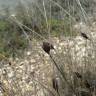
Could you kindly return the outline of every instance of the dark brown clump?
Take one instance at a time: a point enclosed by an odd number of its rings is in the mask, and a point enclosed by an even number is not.
[[[84,83],[86,88],[90,89],[91,87],[91,86],[87,80],[86,79]]]
[[[42,47],[44,51],[48,54],[49,54],[51,49],[54,49],[53,45],[48,42],[43,42],[43,46]]]
[[[90,40],[88,36],[84,33],[81,32],[81,36],[86,39]]]
[[[58,92],[59,91],[58,88],[58,82],[56,78],[53,78],[52,81],[52,85],[56,92],[57,91]]]
[[[9,65],[13,65],[12,64],[9,60],[8,64],[9,62]]]
[[[76,72],[73,73],[77,76],[75,77],[82,79],[82,75],[80,73]]]

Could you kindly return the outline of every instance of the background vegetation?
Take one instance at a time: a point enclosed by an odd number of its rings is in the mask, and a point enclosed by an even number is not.
[[[10,7],[4,7],[0,16],[0,65],[0,73],[1,77],[0,81],[1,87],[0,85],[1,90],[0,91],[3,95],[1,96],[96,96],[96,68],[95,69],[96,59],[95,40],[90,34],[89,29],[91,29],[91,25],[95,25],[96,7],[96,0],[36,0],[31,3],[26,3],[22,1],[18,2],[17,6],[11,12]],[[46,40],[51,42],[52,41],[56,43],[55,48],[56,50],[51,55],[45,53],[41,46],[41,43]],[[84,33],[88,33],[88,36],[92,39],[89,40],[83,39],[80,38],[79,33],[82,32],[81,28],[84,24]],[[78,31],[73,26],[78,27],[78,23],[80,25],[81,25]],[[53,41],[55,37],[56,41]],[[59,81],[61,85],[58,85]],[[55,82],[54,80],[55,77]],[[88,28],[88,32],[87,31]]]

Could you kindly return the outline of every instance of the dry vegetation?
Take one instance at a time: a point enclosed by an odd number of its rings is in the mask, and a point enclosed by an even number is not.
[[[25,2],[19,2],[15,9],[15,13],[10,12],[9,8],[4,8],[4,9],[1,15],[0,24],[0,96],[96,96],[96,58],[96,44],[95,40],[96,36],[96,17],[95,19],[96,13],[96,0],[37,0],[31,3],[25,4]],[[46,42],[50,43],[46,45]]]

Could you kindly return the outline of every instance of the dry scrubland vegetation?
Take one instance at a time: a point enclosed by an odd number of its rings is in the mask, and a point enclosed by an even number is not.
[[[96,39],[96,0],[37,0],[34,2],[25,4],[25,2],[19,2],[17,6],[15,7],[14,11],[10,12],[10,8],[8,7],[2,9],[0,15],[0,96],[96,96]],[[49,42],[49,46],[44,43]],[[50,43],[52,46],[50,47]],[[54,46],[54,48],[51,47]]]

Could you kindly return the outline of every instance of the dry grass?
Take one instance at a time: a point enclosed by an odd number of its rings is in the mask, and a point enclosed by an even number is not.
[[[22,23],[22,19],[21,21],[14,15],[8,16],[8,20],[13,22],[20,27],[20,28],[28,41],[29,45],[28,49],[25,50],[23,55],[21,59],[17,57],[15,59],[11,58],[7,58],[1,55],[0,70],[0,96],[95,96],[96,94],[96,89],[95,91],[96,85],[96,75],[95,73],[96,69],[95,62],[96,64],[95,56],[96,58],[95,42],[95,38],[96,36],[94,35],[96,30],[95,25],[96,27],[95,22],[94,22],[89,18],[89,14],[86,13],[86,11],[81,4],[79,0],[78,0],[74,3],[73,1],[73,4],[72,9],[77,8],[74,4],[78,4],[77,5],[81,12],[79,17],[81,21],[77,21],[75,16],[74,18],[74,10],[70,10],[70,4],[69,2],[65,3],[67,4],[69,9],[64,9],[59,3],[61,2],[56,2],[53,0],[48,1],[49,5],[50,11],[46,8],[46,2],[45,0],[41,0],[41,8],[38,4],[34,3],[34,4],[38,10],[42,13],[44,21],[44,27],[47,34],[45,35],[49,38],[47,38],[40,34],[35,30],[30,28],[25,24]],[[53,4],[59,8],[61,13],[62,18],[61,19],[62,21],[66,19],[64,14],[68,15],[67,16],[68,22],[68,26],[64,25],[64,35],[61,34],[60,37],[52,37],[51,34],[51,24],[48,20],[52,20],[52,15],[51,10],[52,4]],[[47,41],[53,44],[55,49],[54,51],[50,50],[50,54],[46,54],[42,48],[42,45],[43,41]],[[29,12],[28,6],[25,6],[25,11],[29,21],[31,20],[31,12],[29,15],[28,10]],[[86,39],[81,36],[80,32],[84,32],[91,39],[89,40]],[[74,32],[74,30],[78,33],[75,37],[73,36]],[[26,30],[27,30],[32,33],[32,37],[30,36]],[[38,16],[33,19],[37,19],[39,23]],[[70,28],[69,33],[67,32],[69,27]],[[42,28],[38,30],[41,32]],[[31,10],[35,12],[37,10]],[[40,38],[41,39],[36,39],[36,38]],[[38,14],[33,14],[36,15]],[[61,26],[63,25],[62,23]],[[54,82],[54,87],[53,85]]]

